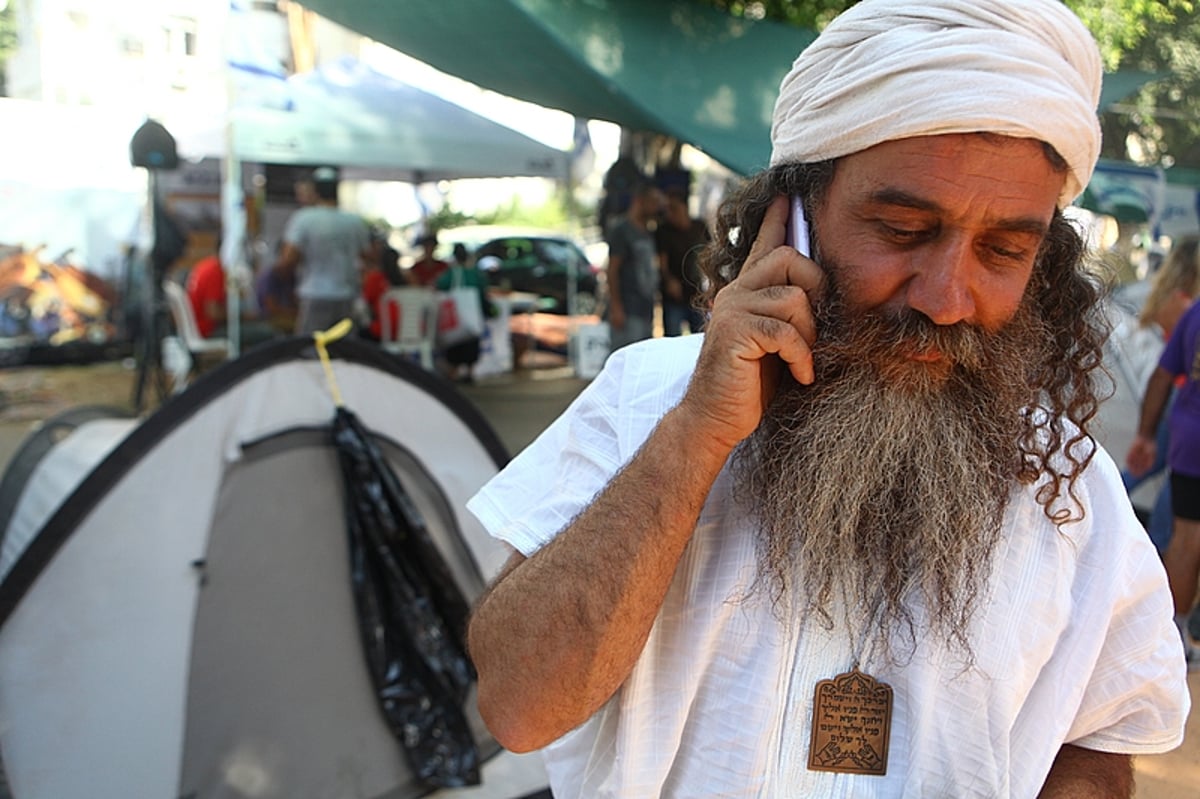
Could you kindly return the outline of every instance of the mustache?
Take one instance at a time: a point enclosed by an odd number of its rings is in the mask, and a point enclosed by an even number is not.
[[[882,364],[893,363],[916,353],[939,353],[950,365],[972,372],[983,368],[987,361],[993,334],[967,322],[959,322],[952,325],[939,325],[920,312],[910,309],[869,312],[850,318],[839,310],[840,301],[835,299],[817,312],[819,336],[813,352],[817,359],[832,362],[863,359]]]

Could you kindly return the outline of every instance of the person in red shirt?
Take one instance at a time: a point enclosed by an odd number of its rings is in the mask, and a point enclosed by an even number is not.
[[[200,334],[206,338],[212,337],[219,326],[223,328],[226,318],[226,303],[225,276],[219,258],[215,253],[196,262],[189,274],[186,285],[186,291]]]
[[[423,249],[423,255],[411,266],[410,274],[413,284],[423,286],[434,286],[438,277],[450,266],[447,262],[434,258],[434,252],[438,243],[436,234],[432,233],[422,234],[415,243]]]
[[[188,274],[185,289],[200,334],[205,338],[222,337],[226,335],[227,308],[226,281],[224,271],[218,255],[214,253],[197,261]],[[245,348],[277,336],[275,329],[260,319],[251,311],[242,314],[239,329],[241,346]]]
[[[362,288],[362,297],[371,317],[365,329],[360,332],[364,337],[374,341],[381,340],[382,331],[379,304],[384,293],[392,287],[409,285],[407,276],[399,267],[399,253],[380,237],[376,237],[372,243],[372,252],[375,257],[363,275]],[[389,322],[393,336],[396,322],[394,317]]]

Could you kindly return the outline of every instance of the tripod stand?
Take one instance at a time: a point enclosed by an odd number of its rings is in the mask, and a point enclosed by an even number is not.
[[[171,386],[167,371],[164,367],[162,355],[162,341],[171,331],[160,281],[155,279],[157,270],[148,267],[141,289],[142,297],[138,304],[139,316],[138,333],[134,341],[134,355],[136,366],[136,374],[133,391],[132,404],[138,414],[146,409],[147,392],[152,392],[154,406],[160,405],[171,395]]]
[[[134,352],[137,369],[133,392],[132,403],[136,412],[140,413],[145,409],[148,390],[153,389],[157,406],[163,403],[171,393],[172,386],[163,362],[162,342],[172,331],[162,285],[168,267],[184,252],[186,240],[182,231],[162,206],[159,196],[156,169],[149,169],[149,220],[153,236],[153,244],[148,257],[134,259],[134,265],[139,271],[141,278],[138,288],[139,297]]]

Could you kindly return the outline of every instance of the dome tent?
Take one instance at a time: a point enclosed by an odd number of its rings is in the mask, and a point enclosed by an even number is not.
[[[76,479],[62,478],[59,504],[17,502],[0,554],[0,709],[6,720],[0,748],[15,799],[69,796],[416,797],[430,793],[413,775],[377,703],[361,642],[347,553],[342,477],[329,431],[335,406],[309,339],[295,338],[261,347],[209,373],[146,420],[84,422],[42,457],[27,485],[35,487],[50,470],[76,471]],[[463,508],[466,499],[508,459],[503,447],[477,411],[446,382],[357,341],[332,344],[333,370],[345,404],[361,419],[419,511],[465,599],[472,601],[508,555]],[[545,788],[541,758],[503,753],[482,727],[471,696],[462,706],[483,759],[482,784],[468,795],[509,799]],[[71,464],[68,451],[103,422],[110,445],[74,448],[101,459]],[[29,511],[40,516],[21,526],[17,520]],[[460,792],[447,789],[431,795],[449,798]]]

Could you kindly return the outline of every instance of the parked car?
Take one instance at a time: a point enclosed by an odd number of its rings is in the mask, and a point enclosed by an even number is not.
[[[549,231],[488,229],[482,227],[475,229],[446,230],[438,237],[444,247],[460,240],[473,252],[490,285],[498,289],[540,295],[539,310],[562,314],[567,313],[568,281],[570,270],[574,270],[576,281],[574,314],[589,315],[597,312],[599,299],[602,295],[598,267],[591,263],[580,244],[567,235]],[[479,237],[480,230],[492,234],[485,238]]]

